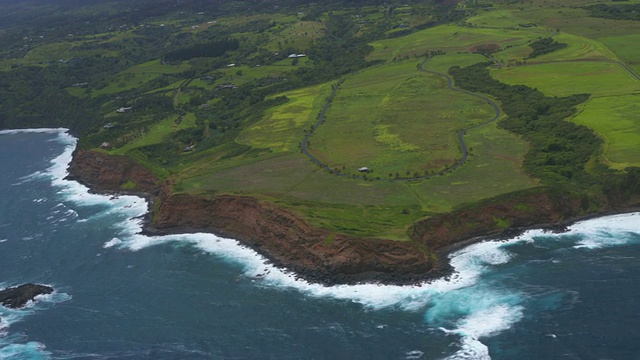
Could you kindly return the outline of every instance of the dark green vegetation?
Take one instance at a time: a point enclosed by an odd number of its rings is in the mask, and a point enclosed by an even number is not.
[[[550,37],[548,38],[540,39],[530,44],[530,46],[533,50],[528,57],[530,59],[567,47],[567,44],[557,42]]]
[[[67,126],[80,137],[80,147],[131,157],[171,183],[173,192],[200,195],[236,194],[253,196],[296,212],[313,224],[337,233],[405,240],[413,222],[523,192],[553,190],[580,198],[591,211],[628,204],[638,191],[640,129],[636,99],[640,84],[640,53],[635,45],[640,39],[640,27],[633,3],[592,4],[579,0],[557,2],[457,1],[229,1],[93,1],[79,7],[75,1],[45,2],[35,0],[18,4],[0,1],[0,127]],[[495,218],[498,227],[508,227],[508,218]],[[451,88],[443,75],[450,74],[456,82]],[[308,158],[309,154],[328,167],[322,168]],[[125,183],[122,188],[133,189],[136,183]],[[429,53],[433,56],[419,69]],[[493,100],[502,111],[494,111]]]

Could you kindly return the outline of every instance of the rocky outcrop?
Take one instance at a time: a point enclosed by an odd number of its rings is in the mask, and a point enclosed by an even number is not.
[[[143,192],[152,195],[157,195],[160,190],[159,181],[153,173],[143,166],[131,159],[125,156],[111,156],[103,152],[78,150],[74,154],[72,162],[69,165],[69,174],[68,179],[77,181],[89,187],[94,191],[103,192]]]
[[[16,309],[24,306],[38,296],[52,293],[54,289],[48,286],[29,283],[14,287],[0,290],[0,304],[6,307]]]
[[[435,251],[446,252],[465,244],[467,240],[482,237],[503,237],[512,238],[525,230],[533,227],[546,229],[556,232],[563,229],[568,222],[576,219],[587,213],[588,203],[584,203],[582,199],[572,194],[546,188],[536,188],[504,196],[449,213],[443,214],[417,222],[410,228],[410,236],[430,250]]]
[[[268,203],[264,203],[250,197],[221,195],[210,199],[179,194],[165,196],[161,199],[150,230],[162,232],[206,231],[237,239],[262,254],[275,264],[292,270],[300,276],[308,280],[325,283],[350,283],[366,281],[401,283],[412,283],[433,275],[438,266],[437,258],[431,256],[416,243],[384,240],[357,238],[312,227],[300,217],[288,211]]]

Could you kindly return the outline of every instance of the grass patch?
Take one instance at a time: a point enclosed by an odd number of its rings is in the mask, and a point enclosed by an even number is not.
[[[467,19],[466,23],[476,26],[499,28],[519,28],[521,24],[527,23],[527,21],[515,16],[511,10],[505,9],[498,9],[485,11],[480,10],[478,15]]]
[[[567,44],[566,47],[527,61],[531,63],[536,62],[575,60],[617,60],[616,55],[600,42],[584,37],[563,32],[552,37],[554,40],[560,43]]]
[[[474,97],[453,92],[447,89],[443,78],[418,71],[411,60],[365,71],[352,76],[344,83],[331,104],[324,124],[318,128],[311,138],[311,152],[328,165],[355,174],[358,168],[365,166],[375,171],[371,176],[387,179],[397,177],[419,176],[440,171],[454,163],[461,155],[457,138],[457,130],[488,120],[493,116],[492,109],[484,102]]]
[[[607,163],[613,168],[622,169],[629,166],[640,166],[640,152],[638,152],[638,144],[640,144],[640,95],[626,95],[622,96],[605,97],[592,99],[583,107],[582,112],[573,118],[574,122],[591,128],[597,132],[605,141],[603,154]]]
[[[324,98],[330,94],[331,89],[329,83],[279,94],[286,96],[289,100],[288,102],[268,110],[262,120],[242,131],[237,138],[237,142],[258,148],[268,148],[276,152],[289,151],[297,151],[298,146],[304,136],[304,129],[315,122],[317,116],[324,104]]]
[[[553,63],[508,67],[492,70],[492,76],[501,82],[512,85],[521,84],[537,89],[549,96],[564,96],[581,93],[589,93],[595,96],[602,96],[626,94],[640,90],[640,82],[635,79],[617,64],[605,62],[561,62]]]
[[[636,73],[640,73],[640,46],[637,45],[640,43],[640,34],[632,34],[623,36],[600,38],[599,40],[610,49],[624,62],[633,69]]]
[[[377,41],[371,44],[374,48],[373,53],[368,56],[368,60],[383,60],[388,61],[396,58],[413,57],[422,57],[427,50],[444,50],[448,52],[469,52],[482,45],[496,44],[503,48],[507,46],[519,46],[526,45],[528,41],[544,36],[549,36],[552,31],[542,28],[537,28],[522,30],[475,28],[452,25],[443,25],[416,32],[406,36],[397,38]]]

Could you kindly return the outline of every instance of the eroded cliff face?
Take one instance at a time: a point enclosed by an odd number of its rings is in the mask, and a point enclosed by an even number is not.
[[[527,192],[481,204],[465,209],[419,221],[410,228],[410,236],[430,250],[449,250],[475,237],[503,237],[510,238],[531,227],[543,228],[553,231],[562,231],[566,223],[585,214],[587,205],[575,196],[557,192],[551,193],[549,189],[536,189]]]
[[[328,284],[366,282],[378,282],[402,284],[412,283],[449,274],[451,270],[446,257],[447,252],[460,246],[481,240],[483,236],[513,236],[526,227],[545,225],[551,227],[584,214],[586,205],[571,195],[541,189],[508,196],[465,209],[419,221],[411,227],[409,234],[413,241],[402,242],[379,239],[363,239],[312,227],[300,216],[277,206],[250,197],[223,195],[208,197],[171,193],[168,183],[162,184],[150,171],[127,157],[111,156],[95,151],[77,151],[69,168],[70,176],[98,191],[119,192],[125,183],[127,189],[147,193],[156,204],[144,231],[149,234],[158,234],[192,232],[208,232],[235,239],[259,252],[276,265],[288,268],[306,280]]]
[[[378,239],[361,239],[312,227],[301,217],[286,210],[250,197],[223,195],[211,198],[181,194],[172,194],[167,183],[163,184],[148,170],[129,158],[120,156],[111,156],[97,151],[77,151],[69,167],[70,178],[85,184],[97,191],[121,192],[124,184],[128,184],[127,190],[149,193],[153,201],[158,203],[145,229],[147,234],[159,234],[204,231],[236,239],[259,252],[276,265],[286,267],[307,280],[329,284],[374,281],[393,283],[413,283],[429,277],[442,275],[447,267],[446,262],[441,264],[436,256],[430,255],[416,242],[401,242]]]
[[[302,277],[315,282],[334,283],[349,283],[361,281],[377,281],[399,283],[409,283],[417,281],[432,273],[437,267],[436,258],[431,257],[414,242],[401,242],[377,239],[364,239],[338,234],[333,234],[326,230],[312,227],[300,217],[282,208],[247,197],[223,195],[208,199],[179,194],[177,195],[165,195],[161,200],[152,227],[161,231],[186,231],[204,230],[240,240],[244,244],[253,248],[277,265],[283,266],[294,271]]]
[[[153,196],[158,195],[161,189],[160,182],[152,172],[130,158],[123,156],[111,156],[107,154],[96,151],[90,151],[78,150],[74,155],[68,169],[69,174],[68,179],[77,181],[89,187],[94,191],[103,192],[143,192]]]

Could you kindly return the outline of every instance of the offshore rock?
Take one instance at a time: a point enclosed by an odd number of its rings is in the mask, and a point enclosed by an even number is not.
[[[54,289],[48,286],[29,283],[14,287],[0,290],[0,304],[6,307],[16,309],[22,307],[39,295],[43,295],[53,293]]]

